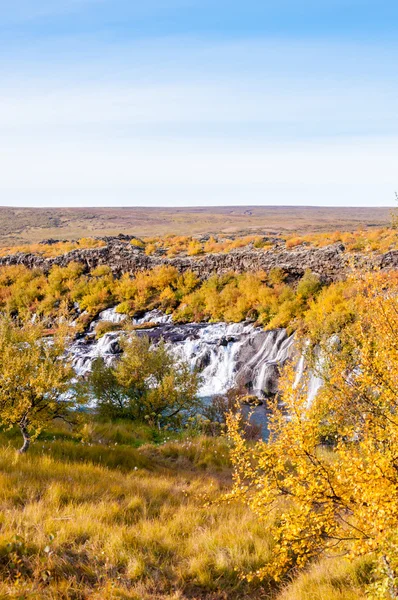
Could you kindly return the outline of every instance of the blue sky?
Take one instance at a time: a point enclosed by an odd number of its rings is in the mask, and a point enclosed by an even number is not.
[[[191,0],[13,0],[0,2],[0,205],[43,206],[250,204],[394,205],[398,158],[398,81],[396,76],[398,3],[390,1],[302,0],[257,1]]]

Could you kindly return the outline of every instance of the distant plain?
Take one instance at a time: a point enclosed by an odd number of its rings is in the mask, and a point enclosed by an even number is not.
[[[181,235],[219,234],[230,235],[256,233],[254,234],[287,233],[292,232],[303,233],[329,231],[348,231],[363,228],[382,227],[389,224],[391,212],[390,208],[326,207],[258,206],[232,206],[228,207],[156,208],[133,207],[129,208],[23,208],[0,207],[0,245],[18,245],[24,243],[33,243],[49,238],[70,240],[85,237],[116,235],[120,233],[146,237],[172,234]]]

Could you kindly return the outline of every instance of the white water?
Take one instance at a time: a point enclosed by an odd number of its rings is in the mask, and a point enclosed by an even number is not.
[[[79,377],[83,377],[91,370],[93,362],[97,358],[102,357],[107,365],[110,365],[117,355],[119,332],[109,332],[96,341],[93,333],[89,334],[84,339],[79,339],[72,344],[69,349],[69,353],[72,357],[72,364],[74,369]]]
[[[166,324],[172,322],[172,315],[167,315],[163,313],[158,309],[154,309],[154,310],[147,312],[143,317],[139,318],[133,318],[133,325],[141,325],[145,323]]]
[[[116,307],[112,307],[104,310],[99,314],[98,318],[99,319],[91,324],[95,326],[98,321],[105,321],[114,323],[118,324],[125,320],[127,318],[127,314],[119,313],[116,311]]]
[[[155,342],[162,337],[175,352],[189,363],[192,369],[198,368],[203,379],[199,394],[202,398],[225,393],[232,387],[239,386],[260,397],[274,394],[277,390],[279,369],[293,353],[293,336],[288,336],[284,329],[265,331],[248,323],[226,323],[173,325],[170,317],[158,311],[151,311],[133,322],[136,324],[157,323],[158,327],[139,330],[138,335],[148,334]],[[89,372],[96,357],[102,357],[107,364],[111,364],[121,352],[117,343],[121,332],[109,332],[96,341],[94,331],[96,323],[93,323],[86,336],[74,342],[70,349],[73,360],[73,365],[78,375],[83,376]],[[97,321],[110,321],[120,324],[127,316],[116,313],[114,309],[108,309],[100,314]],[[322,382],[317,376],[311,375],[309,385],[309,402],[312,402]],[[297,378],[301,379],[305,366],[303,356],[297,364]]]
[[[159,310],[155,309],[146,313],[140,318],[131,319],[134,325],[140,325],[146,323],[151,323],[162,324],[171,323],[172,318],[171,315],[166,315]],[[90,328],[94,329],[96,325],[99,321],[104,321],[118,324],[123,322],[127,318],[126,314],[117,312],[115,306],[104,310],[100,312],[97,319],[92,323]]]
[[[317,375],[311,372],[309,378],[307,396],[307,406],[310,407],[322,386],[323,382],[321,378]]]
[[[312,370],[309,370],[307,366],[304,353],[302,353],[297,363],[296,368],[296,373],[294,382],[293,387],[297,387],[303,379],[303,378],[307,368],[308,372],[307,389],[307,407],[310,407],[318,393],[323,384],[322,378],[316,373]],[[322,364],[322,359],[317,354],[316,361],[321,366]]]
[[[300,356],[294,346],[294,338],[283,329],[267,331],[254,327],[252,323],[172,324],[171,317],[163,314],[159,311],[151,311],[133,322],[139,326],[148,323],[149,327],[137,330],[137,335],[148,335],[155,343],[163,338],[168,346],[179,356],[188,362],[191,368],[199,370],[202,380],[198,395],[205,400],[219,394],[224,394],[233,387],[238,387],[243,391],[261,398],[274,395],[278,390],[279,370],[288,359],[292,358],[296,364],[295,386],[305,381],[307,386],[307,405],[310,406],[323,383],[318,375],[308,370],[304,353]],[[114,309],[109,309],[100,314],[96,322],[92,323],[87,334],[74,342],[69,349],[77,376],[84,377],[90,371],[96,358],[102,357],[107,365],[111,365],[120,355],[119,339],[121,331],[108,332],[98,340],[95,339],[95,326],[100,321],[122,322],[127,316],[116,313]],[[251,414],[251,422],[260,427],[263,440],[268,438],[268,411],[266,406],[257,406]]]
[[[283,329],[266,332],[247,323],[238,323],[234,324],[220,323],[205,325],[196,324],[176,325],[170,324],[170,318],[157,311],[150,311],[135,324],[159,323],[156,329],[139,330],[139,335],[150,334],[153,339],[157,340],[163,337],[168,345],[175,350],[178,355],[189,362],[192,369],[199,368],[202,377],[201,396],[211,396],[227,392],[232,386],[245,385],[251,393],[261,396],[276,392],[278,368],[288,359],[293,342],[293,336],[289,337]],[[94,358],[101,357],[110,365],[120,352],[118,345],[119,332],[109,332],[96,341],[94,331],[96,323],[93,323],[86,336],[74,342],[70,349],[73,360],[73,365],[78,375],[83,376],[90,371]],[[105,320],[120,323],[125,316],[117,313],[111,308],[100,314],[97,322]]]
[[[240,384],[249,386],[251,393],[259,395],[272,393],[271,386],[275,383],[276,369],[287,360],[293,339],[287,336],[284,330],[265,332],[261,328],[256,328],[251,324],[236,324],[218,323],[209,325],[199,330],[193,338],[189,336],[183,341],[172,344],[176,349],[190,364],[192,369],[202,365],[201,374],[203,381],[200,391],[200,396],[209,396],[226,393],[230,388]]]

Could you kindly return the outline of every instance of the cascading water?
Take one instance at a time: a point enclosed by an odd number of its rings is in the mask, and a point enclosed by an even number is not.
[[[288,358],[293,339],[287,336],[285,330],[278,330],[266,332],[250,324],[240,323],[234,324],[219,323],[208,325],[193,332],[184,340],[174,344],[176,349],[190,364],[192,368],[200,368],[203,382],[200,392],[201,396],[209,396],[226,393],[232,386],[244,386],[251,393],[261,396],[274,393],[276,389],[278,367]]]
[[[250,323],[180,324],[171,324],[171,318],[157,311],[152,311],[135,321],[139,325],[156,323],[158,326],[138,330],[137,335],[147,335],[155,342],[162,338],[179,356],[188,361],[192,369],[197,368],[201,372],[202,383],[199,393],[202,398],[225,393],[233,386],[244,386],[250,393],[260,397],[276,394],[279,367],[290,357],[294,336],[288,336],[284,329],[265,331]],[[87,335],[73,343],[70,349],[74,367],[78,375],[83,376],[89,371],[95,358],[101,357],[110,365],[120,352],[118,341],[121,332],[109,332],[96,341],[94,331],[96,323],[93,323]],[[108,308],[100,314],[97,321],[108,321],[119,323],[123,321],[123,316]]]
[[[249,323],[221,323],[207,324],[201,323],[173,324],[170,317],[156,310],[148,312],[132,322],[141,327],[136,331],[137,335],[147,335],[155,344],[162,339],[176,354],[188,362],[191,368],[199,370],[202,382],[198,394],[204,399],[228,392],[233,387],[237,387],[261,399],[273,395],[277,392],[280,367],[290,358],[296,358],[296,386],[301,382],[306,371],[308,375],[308,406],[312,403],[322,384],[320,377],[307,369],[305,354],[297,355],[294,346],[294,336],[288,335],[285,329],[266,331]],[[113,309],[107,309],[100,314],[96,321],[92,323],[87,333],[72,344],[69,350],[77,376],[83,377],[90,371],[95,358],[102,357],[107,365],[112,364],[121,353],[119,344],[120,331],[108,332],[96,341],[95,328],[99,321],[108,321],[119,324],[127,317],[118,313]],[[264,439],[268,438],[268,413],[266,405],[254,408],[250,421],[260,427]]]
[[[200,371],[202,383],[198,394],[204,398],[226,393],[231,388],[237,386],[260,398],[274,395],[278,390],[278,380],[280,367],[294,354],[294,336],[288,335],[285,329],[266,331],[249,323],[223,323],[205,324],[201,323],[173,324],[170,317],[155,309],[134,320],[133,323],[143,328],[136,331],[137,335],[146,335],[156,343],[161,339],[181,357],[189,363],[192,369],[196,368]],[[96,341],[95,334],[96,324],[101,321],[109,321],[115,323],[122,323],[126,316],[117,312],[113,308],[103,311],[91,325],[87,334],[75,341],[69,350],[77,376],[84,376],[91,370],[93,361],[101,356],[108,365],[112,364],[120,354],[119,340],[120,331],[109,332]],[[308,404],[311,404],[322,385],[322,379],[316,374],[310,372],[308,382]],[[306,368],[304,354],[298,358],[296,369],[296,386],[302,378]],[[148,328],[143,327],[147,322]]]
[[[323,384],[323,381],[319,374],[313,370],[308,368],[308,365],[306,365],[305,353],[302,353],[297,363],[296,367],[296,371],[295,378],[293,386],[296,387],[302,382],[304,375],[307,369],[308,377],[306,383],[307,403],[307,407],[310,407]],[[316,362],[321,368],[323,361],[318,352],[316,358]],[[319,369],[315,370],[318,371]]]

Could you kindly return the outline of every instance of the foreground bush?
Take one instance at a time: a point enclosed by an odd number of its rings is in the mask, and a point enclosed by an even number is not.
[[[369,592],[372,598],[398,598],[398,495],[398,424],[397,420],[398,404],[398,278],[392,275],[372,275],[359,282],[356,300],[356,319],[346,325],[337,338],[327,338],[321,346],[320,359],[313,364],[324,380],[323,388],[312,403],[308,403],[308,377],[297,383],[294,373],[288,372],[282,389],[283,405],[275,401],[270,422],[270,442],[249,446],[240,432],[239,416],[231,414],[229,421],[230,433],[235,445],[232,457],[235,469],[234,494],[245,501],[261,519],[273,512],[277,519],[272,531],[276,546],[272,561],[257,572],[256,576],[279,579],[324,554],[343,553],[351,557],[370,556],[376,563],[375,581]]]

